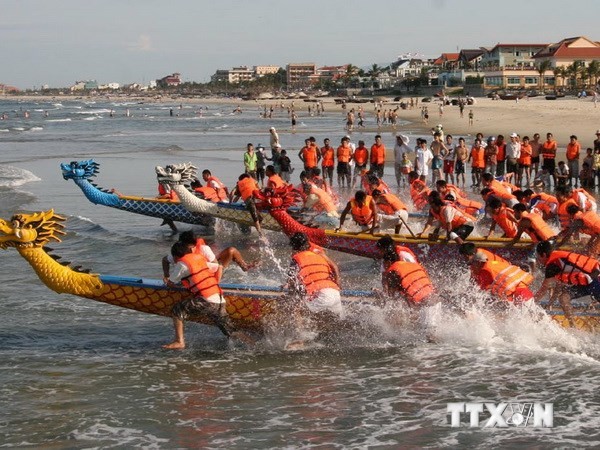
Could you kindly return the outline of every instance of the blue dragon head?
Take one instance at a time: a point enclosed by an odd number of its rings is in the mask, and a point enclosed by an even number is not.
[[[63,177],[65,180],[72,179],[89,179],[94,177],[99,171],[99,164],[91,159],[86,161],[73,161],[69,163],[61,163],[60,167],[61,167]]]

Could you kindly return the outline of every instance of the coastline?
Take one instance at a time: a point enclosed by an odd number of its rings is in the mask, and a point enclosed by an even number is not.
[[[465,107],[463,119],[460,115],[458,106],[446,105],[443,114],[439,116],[439,102],[434,99],[429,103],[421,103],[422,96],[414,97],[420,101],[413,109],[398,110],[398,120],[411,122],[406,125],[398,125],[395,129],[390,126],[384,126],[378,129],[374,123],[374,104],[347,101],[345,111],[362,106],[365,112],[366,127],[355,131],[351,134],[373,133],[394,134],[409,130],[414,134],[430,136],[432,127],[441,124],[446,134],[452,134],[456,139],[461,136],[470,139],[480,132],[486,137],[501,134],[507,136],[514,132],[532,137],[537,131],[544,140],[547,132],[552,132],[559,145],[558,159],[564,158],[569,136],[575,134],[581,145],[583,155],[587,147],[592,147],[596,129],[600,129],[600,108],[596,108],[591,98],[581,99],[569,97],[552,101],[547,100],[542,96],[522,99],[518,102],[507,100],[494,100],[487,98],[477,98],[474,105]],[[243,100],[239,98],[223,98],[219,97],[199,98],[182,98],[139,96],[122,97],[118,96],[92,96],[70,95],[51,96],[37,95],[7,95],[0,95],[0,100],[46,102],[75,101],[96,101],[126,103],[157,103],[177,105],[197,105],[228,104],[254,110],[265,106],[278,105],[290,106],[293,100],[295,109],[301,115],[308,110],[308,106],[316,103],[306,102],[301,98],[293,99],[269,99]],[[322,97],[326,115],[338,113],[343,120],[345,112],[340,104],[336,104],[334,97]],[[429,124],[424,124],[421,118],[421,106],[429,106]],[[387,98],[383,105],[383,109],[396,108],[400,103]],[[468,113],[472,108],[474,115],[474,125],[468,126]],[[339,135],[345,134],[344,126],[340,125]],[[410,95],[402,98],[410,102]]]

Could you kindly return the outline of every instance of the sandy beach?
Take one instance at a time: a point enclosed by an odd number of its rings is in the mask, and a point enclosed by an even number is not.
[[[392,134],[409,129],[416,133],[430,134],[432,127],[442,123],[445,134],[449,133],[456,137],[470,137],[481,131],[485,137],[501,134],[508,136],[514,131],[523,136],[533,136],[537,131],[544,140],[546,132],[552,132],[559,145],[558,159],[564,158],[566,146],[572,134],[577,135],[583,151],[588,147],[593,147],[596,129],[600,129],[600,108],[596,108],[591,98],[579,99],[571,97],[550,101],[541,96],[522,99],[518,102],[507,100],[494,100],[487,98],[476,98],[476,104],[465,107],[463,119],[460,115],[458,106],[445,105],[443,115],[439,116],[439,101],[435,99],[429,103],[422,103],[420,96],[418,105],[412,109],[398,111],[398,119],[410,121],[410,125],[394,128],[385,125],[378,130],[374,123],[374,104],[347,102],[347,110],[362,106],[365,112],[366,127],[354,131],[364,133],[380,131],[387,143],[386,133]],[[293,101],[300,120],[303,115],[308,115],[308,106],[316,103],[306,102],[302,99],[244,100],[237,98],[172,98],[164,95],[160,98],[145,96],[115,97],[84,97],[72,95],[52,96],[15,96],[5,95],[1,99],[31,101],[66,101],[74,99],[126,102],[161,103],[177,105],[181,104],[190,105],[231,104],[233,109],[239,105],[242,110],[255,112],[265,106],[290,106]],[[318,99],[323,101],[326,114],[340,114],[340,135],[344,134],[343,120],[345,113],[340,104],[336,104],[333,96]],[[421,118],[421,106],[429,106],[429,124],[424,124]],[[383,109],[393,109],[400,104],[389,98],[383,105]],[[468,114],[472,108],[474,115],[474,125],[469,127]],[[310,130],[298,130],[297,132],[310,132]],[[405,101],[410,101],[410,97],[405,97]]]

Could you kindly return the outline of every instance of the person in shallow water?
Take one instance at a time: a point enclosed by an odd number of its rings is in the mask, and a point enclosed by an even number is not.
[[[593,258],[577,253],[561,250],[553,250],[552,242],[544,241],[537,244],[536,249],[538,260],[544,268],[544,280],[535,295],[535,301],[542,300],[551,291],[550,302],[557,298],[571,326],[575,326],[573,319],[573,308],[571,304],[571,299],[590,295],[595,301],[600,301],[600,262]]]
[[[383,291],[387,296],[405,300],[410,307],[421,307],[429,303],[434,290],[432,283],[425,269],[417,262],[410,262],[400,256],[399,252],[395,248],[387,246],[383,252],[383,257],[384,263],[387,267],[382,276]]]
[[[172,310],[175,333],[174,341],[162,347],[166,349],[185,349],[184,321],[195,315],[203,315],[209,318],[221,331],[227,338],[237,338],[247,343],[250,338],[242,333],[235,330],[226,310],[225,299],[223,298],[217,275],[218,271],[212,267],[203,254],[193,252],[191,246],[183,242],[177,242],[172,246],[171,253],[173,258],[176,263],[170,276],[167,281],[167,286],[174,286],[180,282],[192,293],[192,297],[185,299],[174,305]]]

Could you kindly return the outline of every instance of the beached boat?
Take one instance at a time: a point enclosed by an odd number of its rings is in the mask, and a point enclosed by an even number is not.
[[[502,100],[515,100],[524,98],[527,94],[523,92],[521,93],[510,93],[498,94],[499,98]]]
[[[188,210],[179,202],[167,199],[145,198],[146,197],[124,195],[101,188],[90,181],[99,171],[99,164],[91,160],[60,164],[64,180],[73,180],[77,186],[81,189],[88,200],[95,204],[111,207],[133,213],[159,218],[168,221],[180,222],[211,227],[216,223],[212,216],[204,214],[193,213]]]
[[[31,214],[16,214],[8,220],[0,219],[0,249],[15,248],[19,253],[31,266],[42,282],[50,289],[61,294],[69,294],[145,313],[170,317],[172,306],[190,295],[184,288],[166,286],[162,281],[138,277],[129,277],[93,274],[78,267],[70,267],[69,263],[59,263],[60,257],[51,253],[53,250],[46,246],[51,240],[61,242],[61,236],[65,235],[63,222],[64,218],[50,210]],[[222,284],[227,311],[237,329],[262,333],[271,316],[287,312],[280,309],[285,307],[282,290],[275,287]],[[587,303],[572,303],[575,309],[574,322],[578,329],[590,331],[600,331],[600,314]],[[374,307],[372,293],[363,291],[342,291],[343,304],[348,311]],[[563,326],[569,325],[561,311],[545,310],[553,319]],[[201,315],[191,317],[191,321],[213,325],[208,317]],[[331,326],[330,322],[318,324],[325,331]]]

